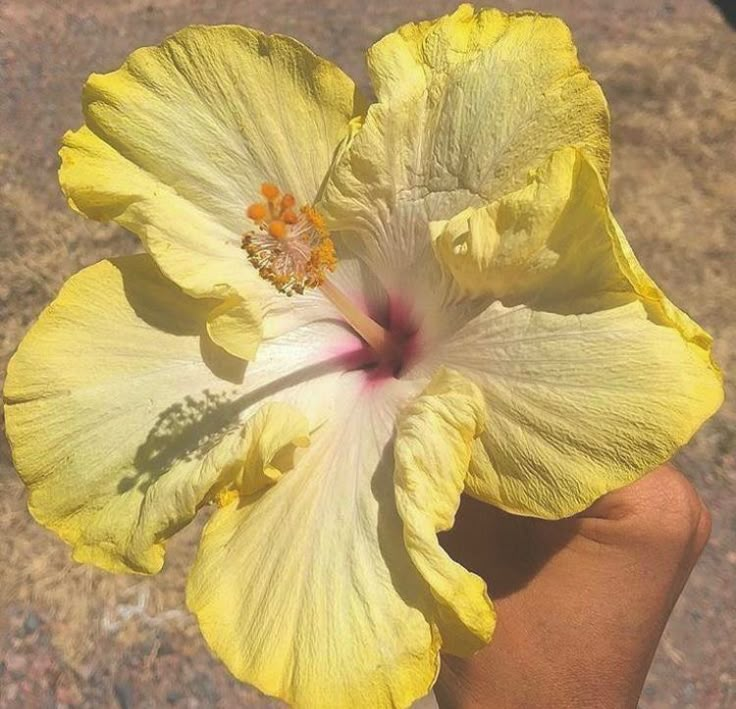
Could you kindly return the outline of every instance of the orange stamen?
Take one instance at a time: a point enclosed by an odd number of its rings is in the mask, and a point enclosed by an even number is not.
[[[382,360],[395,361],[396,347],[390,334],[353,303],[349,297],[327,278],[328,273],[335,270],[337,263],[336,251],[324,218],[315,208],[307,203],[295,212],[295,197],[290,193],[281,193],[276,185],[264,181],[260,192],[269,202],[251,204],[247,209],[247,216],[255,222],[255,228],[243,234],[242,247],[262,278],[273,284],[275,288],[286,295],[301,294],[308,288],[319,288],[357,333],[369,344]],[[223,496],[223,502],[231,500]]]
[[[280,192],[278,188],[274,183],[264,182],[261,186],[261,194],[265,197],[270,201],[274,201],[278,197]]]
[[[325,280],[327,273],[334,270],[337,264],[335,250],[324,220],[317,210],[307,204],[296,211],[294,194],[280,191],[278,187],[270,183],[263,183],[261,191],[268,201],[251,204],[246,211],[254,226],[243,234],[242,246],[251,262],[262,277],[272,283],[278,290],[287,295],[300,294],[306,289],[320,287]]]
[[[322,215],[309,205],[304,205],[301,210],[304,215],[318,232],[319,232],[325,236],[329,235],[327,231],[325,221]]]
[[[266,206],[260,203],[255,203],[250,205],[247,209],[247,216],[254,221],[258,222],[264,219],[267,213]]]
[[[286,225],[284,221],[278,220],[273,220],[269,226],[269,233],[275,238],[280,239],[284,237],[286,233]]]
[[[282,220],[287,224],[293,225],[298,221],[298,217],[294,211],[290,209],[285,209],[282,214]]]

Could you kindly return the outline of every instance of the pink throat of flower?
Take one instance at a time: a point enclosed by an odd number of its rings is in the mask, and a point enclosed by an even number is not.
[[[418,337],[410,316],[409,309],[396,297],[389,297],[389,306],[385,318],[373,318],[362,308],[355,303],[331,281],[326,280],[320,288],[323,293],[334,305],[354,331],[362,338],[364,345],[358,349],[352,349],[342,354],[346,366],[350,369],[362,369],[367,372],[369,381],[377,383],[388,379],[399,378],[415,358],[418,350]],[[385,325],[380,323],[386,319]]]

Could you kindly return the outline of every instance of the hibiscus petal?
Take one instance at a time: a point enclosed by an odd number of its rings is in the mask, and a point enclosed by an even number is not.
[[[453,339],[436,354],[436,359],[473,380],[483,391],[488,405],[488,425],[475,448],[466,484],[467,490],[478,498],[512,512],[547,518],[567,517],[586,508],[600,496],[633,481],[671,457],[716,410],[724,398],[719,375],[702,355],[701,347],[686,340],[676,329],[651,323],[641,303],[636,302],[602,312],[569,316],[538,311],[522,306],[507,308],[497,302],[461,329]]]
[[[708,361],[711,367],[721,376],[720,371],[712,355],[712,337],[686,313],[673,304],[640,265],[621,228],[611,214],[613,246],[619,267],[644,306],[649,317],[653,322],[675,328],[689,342],[697,346],[704,359]]]
[[[309,402],[309,429],[317,427],[329,412],[340,367],[327,349],[348,337],[343,328],[327,322],[302,328],[263,345],[258,362],[247,364],[213,345],[205,331],[212,300],[188,297],[162,276],[149,256],[140,255],[99,263],[72,277],[27,335],[10,363],[4,392],[6,426],[18,472],[30,489],[29,508],[36,519],[74,546],[74,558],[116,571],[156,572],[162,565],[165,539],[190,520],[216,484],[250,444],[246,422],[260,400],[268,395],[296,405]],[[284,425],[282,446],[303,443],[303,432]]]
[[[86,125],[64,137],[60,182],[71,206],[95,220],[113,220],[139,235],[165,275],[191,295],[222,298],[237,295],[251,301],[249,311],[256,310],[260,299],[276,298],[276,292],[259,278],[240,248],[242,234],[251,225],[244,212],[248,204],[258,200],[261,182],[270,181],[293,193],[300,204],[314,201],[339,146],[351,131],[351,120],[363,105],[351,80],[341,70],[289,37],[270,36],[240,26],[189,27],[168,38],[161,46],[136,50],[117,71],[89,77],[82,96]],[[253,317],[246,317],[240,325],[251,326]],[[256,327],[249,337],[259,335]]]
[[[452,561],[439,544],[436,533],[451,529],[460,502],[474,441],[481,431],[485,422],[485,404],[483,395],[476,385],[455,372],[440,370],[419,397],[403,410],[398,421],[394,450],[395,464],[396,505],[404,524],[404,540],[413,562],[430,587],[438,605],[439,626],[443,640],[443,650],[455,654],[468,655],[479,649],[490,640],[495,623],[495,615],[483,580]]]
[[[250,495],[278,481],[284,471],[292,468],[296,449],[308,446],[310,441],[310,428],[308,419],[293,407],[282,402],[268,402],[248,421],[244,431],[242,453],[222,477],[222,486],[218,493],[234,500],[232,493]]]
[[[566,147],[552,154],[539,169],[530,171],[526,186],[503,196],[488,205],[467,209],[450,219],[431,223],[430,228],[437,257],[465,292],[472,297],[484,295],[512,304],[543,298],[546,309],[569,308],[569,300],[588,300],[602,291],[604,296],[627,285],[619,271],[604,218],[607,206],[605,188],[594,169],[581,153],[572,147]],[[561,286],[568,292],[559,293]]]
[[[588,152],[601,172],[607,175],[610,156],[607,107],[601,89],[580,64],[570,31],[562,20],[529,12],[507,14],[497,9],[474,10],[471,4],[463,4],[453,13],[433,21],[407,24],[383,38],[368,51],[368,64],[376,94],[381,104],[425,99],[423,110],[434,109],[439,122],[430,124],[436,141],[424,155],[436,158],[428,163],[430,174],[462,176],[479,190],[495,189],[499,196],[510,189],[507,183],[522,182],[528,169],[562,144],[576,145]]]
[[[363,373],[345,374],[341,382],[342,406],[324,426],[313,433],[311,444],[276,484],[250,496],[244,496],[217,510],[206,526],[187,589],[187,599],[213,652],[224,661],[235,676],[298,707],[326,709],[341,707],[406,707],[429,691],[438,669],[439,636],[426,616],[433,604],[426,586],[401,543],[402,525],[395,508],[390,449],[396,406],[386,399],[385,390],[374,398],[366,391]],[[406,383],[395,383],[398,396],[406,398]]]
[[[230,297],[225,300],[208,314],[207,321],[207,331],[211,339],[232,355],[244,359],[254,359],[262,337],[262,310],[258,307],[254,307],[253,301]]]
[[[344,240],[365,256],[392,286],[401,283],[402,273],[422,257],[429,244],[429,221],[449,218],[464,209],[493,200],[524,185],[529,171],[542,163],[554,150],[566,145],[577,146],[587,154],[602,174],[607,174],[609,150],[607,109],[603,93],[579,62],[567,27],[558,19],[531,14],[508,15],[494,9],[475,12],[465,4],[452,14],[434,21],[408,25],[380,40],[368,53],[368,64],[379,101],[370,107],[364,125],[333,172],[323,203],[334,229],[346,230]]]
[[[669,301],[642,269],[609,208],[607,191],[602,179],[584,154],[572,147],[566,147],[552,154],[540,168],[530,172],[526,186],[483,207],[467,209],[449,220],[434,222],[431,226],[436,255],[464,293],[471,297],[482,296],[501,299],[505,305],[525,304],[535,309],[565,314],[593,312],[640,300],[653,322],[676,328],[685,339],[699,347],[704,358],[710,361],[712,339],[705,331]]]

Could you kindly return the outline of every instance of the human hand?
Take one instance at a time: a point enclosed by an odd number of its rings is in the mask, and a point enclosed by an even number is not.
[[[635,707],[662,631],[677,599],[710,534],[710,516],[691,484],[675,469],[666,465],[652,472],[636,483],[603,497],[585,512],[570,519],[552,522],[510,515],[465,498],[453,529],[441,537],[444,546],[455,560],[485,578],[498,610],[498,622],[492,643],[468,660],[444,655],[442,670],[435,691],[441,709],[469,708],[512,709],[564,707],[606,709]]]

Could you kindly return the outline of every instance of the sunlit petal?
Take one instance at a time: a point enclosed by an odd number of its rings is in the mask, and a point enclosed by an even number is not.
[[[207,319],[207,331],[211,339],[226,351],[234,356],[250,360],[255,358],[258,347],[262,339],[262,313],[261,308],[250,300],[233,297],[229,297],[209,312]]]
[[[565,314],[578,314],[598,311],[639,300],[653,322],[676,328],[686,340],[698,346],[704,359],[711,363],[711,338],[707,333],[668,300],[639,264],[610,210],[605,185],[589,160],[578,150],[568,147],[555,152],[539,169],[530,172],[526,186],[483,207],[467,209],[449,220],[431,224],[437,257],[464,293],[471,297],[499,298],[506,305],[525,304],[535,309]]]
[[[237,499],[216,512],[207,525],[188,586],[187,599],[210,646],[237,677],[298,707],[406,707],[429,691],[437,672],[439,637],[427,615],[433,606],[429,591],[401,543],[402,525],[394,504],[391,444],[396,408],[414,389],[398,382],[386,392],[372,396],[356,397],[365,383],[362,373],[345,374],[341,386],[344,403],[327,424],[313,434],[311,444],[276,484],[258,493]]]
[[[437,617],[445,651],[466,656],[479,649],[489,641],[495,624],[495,615],[483,580],[450,559],[437,540],[437,533],[452,528],[468,470],[473,443],[484,427],[486,417],[484,396],[476,385],[454,372],[440,370],[419,397],[403,410],[399,418],[394,449],[395,463],[396,504],[404,525],[404,539],[411,559],[430,587],[437,604]]]
[[[568,316],[538,311],[522,306],[507,309],[497,302],[463,328],[434,357],[468,377],[484,391],[488,410],[488,423],[473,456],[466,486],[473,495],[509,511],[548,518],[564,517],[583,510],[602,495],[635,480],[670,457],[720,405],[723,395],[719,375],[703,357],[701,347],[685,340],[676,329],[651,323],[639,302],[602,312]]]
[[[529,171],[539,166],[555,150],[566,145],[577,146],[586,153],[602,174],[607,174],[609,149],[607,108],[601,90],[578,61],[568,28],[560,20],[528,13],[511,16],[493,9],[475,12],[465,4],[453,14],[433,21],[407,25],[380,40],[368,53],[368,64],[379,101],[370,108],[363,126],[328,182],[323,205],[334,228],[344,230],[343,240],[366,258],[389,288],[399,287],[410,274],[413,282],[437,283],[437,274],[428,263],[429,222],[449,218],[468,207],[483,205],[525,185]]]
[[[207,336],[206,321],[213,302],[187,296],[161,276],[149,256],[135,256],[98,263],[73,277],[27,335],[11,361],[5,386],[5,421],[16,467],[30,490],[29,508],[36,518],[74,546],[74,558],[116,571],[156,572],[162,565],[164,540],[189,521],[232,462],[240,459],[251,435],[244,425],[264,398],[293,404],[308,414],[310,431],[329,416],[341,367],[333,352],[361,345],[336,323],[316,323],[263,344],[257,362],[247,364],[216,347]],[[280,445],[303,441],[303,432],[286,427]]]
[[[242,327],[258,321],[257,311],[278,295],[258,277],[240,248],[242,235],[251,224],[246,215],[246,206],[259,198],[261,183],[271,181],[294,194],[298,204],[315,201],[336,152],[354,129],[353,117],[363,109],[352,82],[341,70],[289,37],[269,36],[241,26],[189,27],[168,38],[161,46],[136,50],[116,72],[90,76],[82,95],[86,125],[64,137],[60,182],[71,206],[92,218],[104,221],[113,220],[139,235],[165,275],[192,295],[217,298],[238,297],[246,299],[251,316],[240,323]],[[249,340],[259,339],[258,327],[249,332]]]

